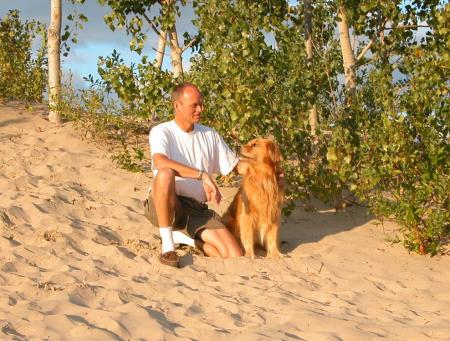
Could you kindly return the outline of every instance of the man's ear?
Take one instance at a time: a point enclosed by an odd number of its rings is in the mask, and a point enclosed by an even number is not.
[[[180,102],[176,100],[173,102],[173,105],[175,112],[179,111],[180,106]]]

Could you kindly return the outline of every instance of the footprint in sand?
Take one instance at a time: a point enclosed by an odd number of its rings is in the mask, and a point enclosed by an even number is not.
[[[1,209],[0,210],[0,227],[7,229],[14,225],[13,221],[12,220],[6,212],[5,210]]]

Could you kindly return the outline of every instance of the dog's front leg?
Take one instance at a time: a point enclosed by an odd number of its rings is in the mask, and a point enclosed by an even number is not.
[[[252,218],[250,216],[244,215],[241,220],[240,232],[240,236],[241,242],[245,252],[245,256],[253,258],[255,258],[254,245],[255,244],[254,239],[253,226],[254,222]]]
[[[283,256],[279,249],[279,225],[275,224],[274,224],[269,227],[267,235],[267,244],[266,242],[267,257],[272,258],[270,259],[275,259],[279,258]]]
[[[244,243],[243,241],[243,245],[245,252],[245,256],[249,257],[254,259],[255,257],[254,247],[252,243],[253,242]]]

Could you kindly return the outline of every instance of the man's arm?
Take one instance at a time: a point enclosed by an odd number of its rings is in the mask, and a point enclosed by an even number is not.
[[[156,169],[169,168],[175,171],[176,176],[195,179],[198,179],[199,173],[200,170],[187,166],[183,164],[170,159],[166,155],[158,153],[153,154],[153,164]]]
[[[207,200],[208,201],[214,200],[218,205],[221,200],[221,194],[217,186],[214,181],[208,173],[204,172],[200,173],[201,170],[196,169],[170,159],[166,155],[158,153],[154,153],[153,156],[153,164],[156,169],[169,168],[175,171],[176,176],[201,180],[206,194]],[[201,178],[198,176],[201,175]]]

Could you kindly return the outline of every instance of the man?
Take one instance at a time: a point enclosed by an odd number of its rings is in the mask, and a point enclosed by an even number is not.
[[[160,124],[151,129],[149,139],[152,157],[152,167],[154,174],[154,178],[152,190],[146,205],[147,216],[153,224],[158,226],[162,242],[162,252],[159,259],[163,264],[179,267],[180,256],[174,251],[174,244],[180,242],[190,244],[189,239],[183,234],[172,229],[186,229],[190,236],[195,240],[195,244],[209,256],[218,256],[224,258],[243,256],[243,251],[234,237],[220,221],[220,217],[213,211],[209,210],[205,202],[214,200],[218,205],[221,200],[221,194],[211,175],[215,173],[226,175],[233,170],[238,171],[243,167],[239,159],[230,149],[216,131],[199,123],[203,109],[203,98],[196,86],[190,83],[183,83],[173,88],[172,97],[174,112],[174,120]]]

